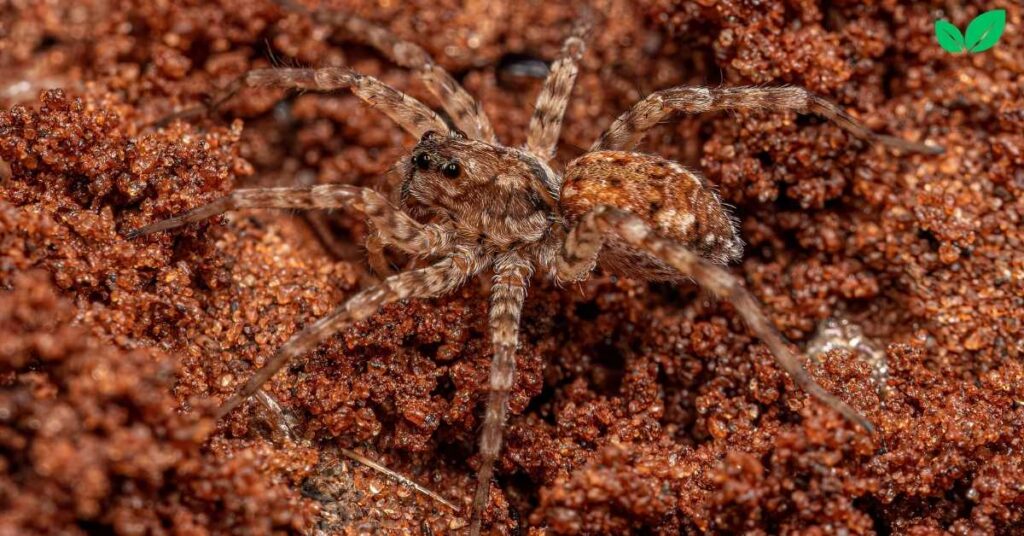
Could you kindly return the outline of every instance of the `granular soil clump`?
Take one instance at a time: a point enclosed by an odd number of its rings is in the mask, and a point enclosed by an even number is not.
[[[681,118],[650,133],[642,148],[699,169],[735,209],[748,248],[733,268],[792,342],[807,348],[824,322],[842,318],[870,341],[829,341],[808,366],[817,381],[865,414],[879,429],[869,437],[798,390],[728,305],[689,285],[649,284],[601,275],[576,288],[560,289],[538,278],[527,301],[506,439],[485,519],[500,534],[695,533],[1015,534],[1024,531],[1024,38],[1024,10],[1009,2],[791,2],[607,0],[593,4],[602,26],[592,37],[570,105],[556,166],[580,155],[620,111],[651,91],[675,85],[798,84],[831,99],[878,131],[946,147],[940,156],[900,155],[853,140],[834,125],[789,113],[735,113]],[[423,84],[366,47],[267,1],[174,2],[71,0],[5,3],[0,18],[0,533],[456,533],[466,528],[490,356],[485,279],[444,298],[395,304],[343,332],[276,376],[266,388],[294,420],[292,437],[281,435],[254,402],[219,424],[200,418],[263,364],[285,340],[373,279],[358,244],[366,228],[354,215],[242,212],[129,242],[123,233],[247,186],[347,182],[391,191],[389,169],[416,141],[350,95],[283,94],[273,90],[247,90],[214,113],[156,128],[162,116],[204,101],[247,69],[277,65],[347,65],[431,103]],[[575,15],[573,3],[417,2],[323,2],[324,6],[365,16],[420,44],[481,100],[502,141],[521,145],[546,63],[555,57]],[[932,23],[943,17],[962,29],[983,10],[1006,8],[1008,28],[998,46],[982,54],[951,56],[935,43]],[[353,449],[449,499],[459,511],[339,454]]]

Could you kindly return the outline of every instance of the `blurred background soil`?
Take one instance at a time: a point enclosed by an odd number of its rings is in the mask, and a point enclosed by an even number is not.
[[[819,119],[786,113],[733,113],[683,118],[653,131],[643,147],[701,170],[736,210],[748,248],[734,269],[793,343],[828,350],[808,365],[819,382],[871,418],[879,432],[870,438],[797,390],[730,308],[692,286],[653,285],[601,275],[577,288],[558,289],[538,278],[527,303],[506,441],[486,518],[497,534],[588,533],[1021,534],[1024,525],[1024,10],[1010,1],[786,0],[605,0],[593,5],[605,19],[590,44],[568,113],[558,164],[580,155],[620,111],[651,91],[674,85],[795,84],[833,99],[875,130],[947,147],[943,156],[900,155],[863,144]],[[253,67],[348,65],[432,103],[419,81],[338,32],[262,0],[2,0],[0,9],[0,534],[451,533],[466,527],[487,369],[486,290],[483,280],[442,299],[391,305],[276,376],[268,389],[295,419],[295,438],[280,437],[252,402],[214,430],[196,416],[235,389],[291,335],[373,279],[361,254],[362,223],[352,215],[243,212],[132,242],[122,232],[201,204],[240,186],[351,183],[390,189],[388,169],[416,141],[349,95],[284,94],[273,90],[246,91],[214,114],[158,129],[148,125],[169,113],[200,102]],[[572,24],[575,2],[385,1],[323,4],[377,21],[424,47],[478,97],[506,144],[521,144],[543,73]],[[1007,8],[1007,31],[995,49],[969,57],[947,54],[935,42],[932,22],[943,17],[961,28],[983,10]],[[350,448],[412,478],[461,507],[459,512],[338,454]],[[828,319],[844,319],[867,337],[813,339]]]

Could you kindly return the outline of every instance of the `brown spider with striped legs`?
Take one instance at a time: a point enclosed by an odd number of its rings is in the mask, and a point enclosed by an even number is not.
[[[308,209],[345,209],[363,213],[371,225],[371,258],[388,246],[428,262],[424,267],[394,274],[349,298],[343,305],[290,338],[269,362],[222,404],[214,416],[223,417],[252,396],[288,362],[311,351],[342,328],[373,315],[383,304],[411,298],[427,299],[449,293],[484,271],[493,273],[489,321],[493,351],[488,396],[479,447],[480,459],[469,533],[479,534],[506,418],[508,396],[513,383],[520,317],[530,280],[537,271],[563,285],[587,279],[597,266],[621,275],[655,281],[693,281],[732,303],[751,331],[766,344],[783,370],[806,392],[869,432],[873,425],[858,412],[820,387],[810,376],[754,298],[723,265],[740,258],[743,246],[734,221],[711,186],[694,172],[661,157],[634,151],[646,131],[673,114],[739,109],[784,110],[820,114],[859,138],[907,151],[937,154],[942,149],[873,133],[835,105],[798,87],[676,87],[652,93],[617,118],[584,155],[568,163],[561,172],[551,167],[564,114],[586,44],[587,23],[579,24],[566,40],[545,81],[530,122],[525,147],[503,147],[477,102],[419,47],[357,17],[315,11],[318,20],[338,26],[376,48],[395,63],[417,72],[451,119],[453,127],[427,106],[371,77],[341,67],[260,69],[241,76],[213,105],[224,102],[242,87],[271,87],[323,91],[348,90],[389,117],[419,141],[408,156],[396,165],[402,177],[399,207],[372,189],[343,185],[242,189],[204,206],[128,233],[132,237],[168,230],[233,210],[249,208]],[[309,12],[291,2],[281,2],[292,8]]]

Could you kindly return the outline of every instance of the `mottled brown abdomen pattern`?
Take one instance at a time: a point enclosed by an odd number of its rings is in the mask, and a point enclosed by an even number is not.
[[[661,236],[677,241],[708,260],[721,264],[737,260],[742,254],[742,243],[737,234],[735,222],[713,189],[695,173],[676,163],[654,155],[613,151],[600,151],[587,154],[569,163],[566,169],[559,202],[563,216],[572,225],[588,211],[599,205],[607,205],[626,210],[640,217]],[[600,258],[601,265],[625,275],[651,277],[662,280],[678,279],[678,274],[660,261],[617,240],[610,238]]]

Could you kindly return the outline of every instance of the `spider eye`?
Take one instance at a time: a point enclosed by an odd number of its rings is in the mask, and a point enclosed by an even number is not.
[[[450,179],[454,179],[458,177],[461,173],[461,169],[458,163],[454,162],[448,162],[443,166],[442,170],[441,170],[444,176]]]
[[[414,165],[421,171],[425,171],[429,168],[430,164],[430,160],[429,156],[425,153],[421,153],[414,155],[413,160]]]

